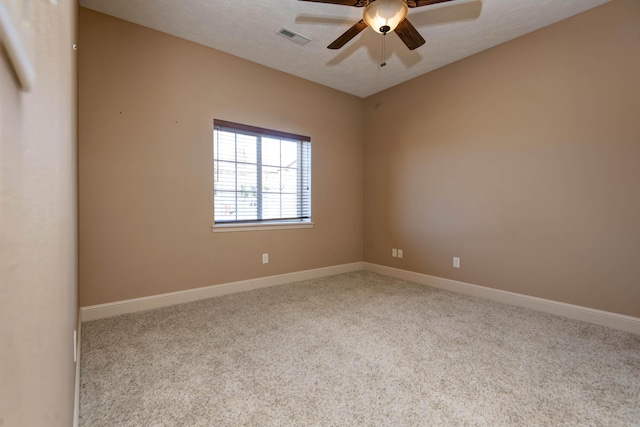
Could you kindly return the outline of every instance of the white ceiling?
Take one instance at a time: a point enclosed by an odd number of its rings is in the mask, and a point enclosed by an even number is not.
[[[214,48],[257,63],[361,97],[365,97],[476,53],[605,3],[610,0],[458,0],[436,5],[410,9],[408,18],[426,40],[426,44],[410,52],[394,33],[386,37],[386,67],[380,67],[382,36],[367,28],[339,50],[330,50],[325,47],[361,18],[363,8],[292,0],[79,0],[82,6]],[[283,27],[312,39],[308,44],[301,46],[276,33]]]

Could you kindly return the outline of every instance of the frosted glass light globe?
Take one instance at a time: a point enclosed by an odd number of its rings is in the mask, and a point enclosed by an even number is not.
[[[375,31],[381,34],[392,31],[404,20],[408,12],[408,5],[402,0],[376,0],[368,5],[365,9],[363,15],[363,20]]]

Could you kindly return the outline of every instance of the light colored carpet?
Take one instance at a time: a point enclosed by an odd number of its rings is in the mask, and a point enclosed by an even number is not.
[[[605,426],[640,425],[640,336],[507,305],[464,296],[366,272],[353,273],[285,285],[85,323],[82,328],[80,416],[81,426],[307,426],[532,425],[581,425]]]

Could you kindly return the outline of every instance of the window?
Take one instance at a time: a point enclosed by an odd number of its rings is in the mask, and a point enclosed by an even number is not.
[[[310,180],[311,144],[309,137],[228,122],[215,119],[214,124],[214,226],[225,225],[241,225],[311,223],[311,184]]]

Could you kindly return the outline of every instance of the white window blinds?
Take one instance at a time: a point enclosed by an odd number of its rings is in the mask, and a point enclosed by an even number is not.
[[[311,143],[309,137],[228,122],[215,119],[214,124],[214,224],[276,222],[309,222],[311,218],[311,182],[310,178],[311,154]]]

